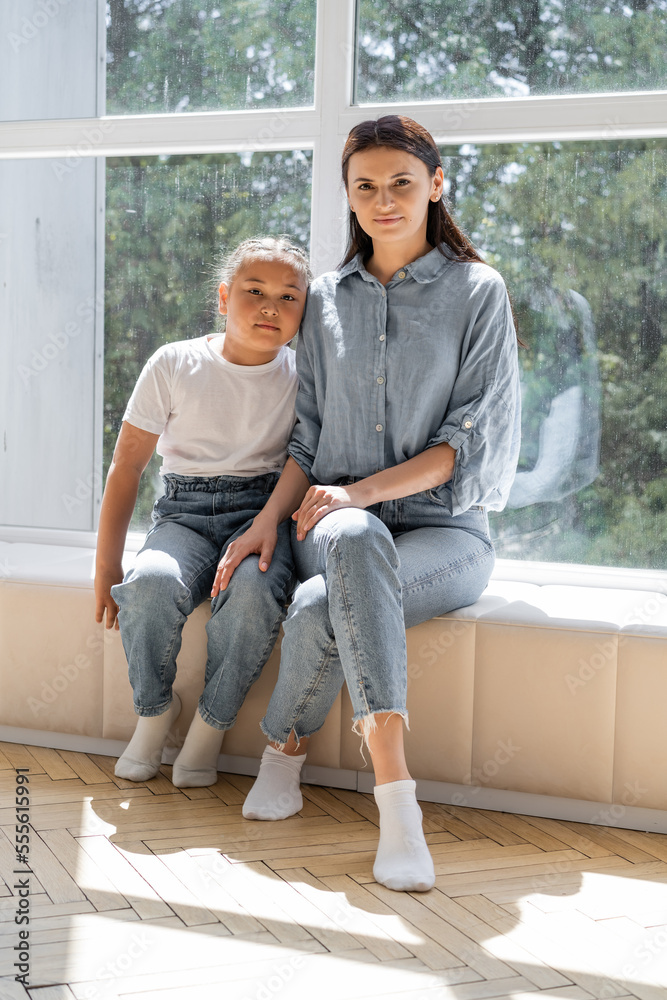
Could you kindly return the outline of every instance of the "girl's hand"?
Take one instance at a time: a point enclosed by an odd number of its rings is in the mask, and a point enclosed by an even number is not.
[[[114,629],[119,630],[118,615],[119,608],[111,596],[110,591],[111,587],[122,582],[124,576],[122,566],[112,570],[96,570],[94,583],[96,607],[95,619],[99,624],[103,621],[106,613],[106,620],[105,625],[106,629]]]
[[[270,523],[266,524],[257,516],[250,528],[242,535],[229,545],[219,563],[211,592],[211,598],[216,597],[220,591],[224,591],[227,587],[235,569],[246,557],[252,554],[259,554],[259,569],[264,572],[268,571],[277,542],[277,529],[275,525]]]
[[[355,489],[356,483],[346,487],[327,486],[315,485],[308,490],[298,510],[292,514],[292,519],[297,521],[297,540],[303,540],[310,529],[327,514],[334,510],[349,507],[365,508],[366,504],[362,502],[359,490]]]

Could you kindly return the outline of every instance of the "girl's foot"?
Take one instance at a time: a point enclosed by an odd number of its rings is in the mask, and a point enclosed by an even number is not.
[[[172,782],[175,787],[201,787],[214,785],[218,780],[217,760],[221,747],[223,732],[207,724],[202,718],[197,709],[182,748],[173,764]]]
[[[300,772],[307,755],[288,755],[268,745],[263,753],[258,776],[245,801],[242,811],[244,818],[259,820],[276,820],[288,818],[301,810],[304,805],[300,788]]]
[[[173,694],[171,703],[165,712],[158,716],[146,717],[139,717],[134,735],[123,754],[117,761],[114,772],[117,777],[139,782],[145,781],[155,776],[159,769],[162,757],[163,748],[172,725],[176,722],[181,710],[181,702],[177,695]]]
[[[373,870],[376,881],[396,891],[426,891],[433,887],[435,878],[433,862],[424,838],[422,823],[422,813],[415,796],[416,782],[410,778],[375,786],[374,793],[380,814],[380,840]]]

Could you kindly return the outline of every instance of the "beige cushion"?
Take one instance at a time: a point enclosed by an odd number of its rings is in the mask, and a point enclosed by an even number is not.
[[[406,751],[412,775],[421,779],[663,809],[665,801],[661,776],[667,764],[667,739],[664,715],[667,692],[667,596],[658,592],[572,585],[544,585],[493,578],[477,603],[408,630],[408,706],[411,730],[406,733]],[[0,725],[128,741],[136,722],[120,635],[94,623],[93,550],[79,547],[0,542]],[[170,743],[178,746],[188,728],[203,686],[208,608],[204,603],[186,622],[175,687],[184,705]],[[360,738],[351,732],[352,708],[344,689],[320,732],[313,738],[308,760],[311,765],[355,771],[370,769],[360,756]],[[259,727],[276,680],[280,654],[277,647],[243,705],[235,726],[224,736],[223,753],[237,757],[259,758],[266,741]]]

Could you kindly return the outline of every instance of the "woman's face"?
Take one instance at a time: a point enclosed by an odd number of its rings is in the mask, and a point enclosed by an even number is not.
[[[441,167],[436,168],[435,175],[431,176],[427,167],[419,158],[409,153],[388,147],[374,147],[352,154],[348,163],[348,178],[347,191],[349,204],[363,230],[375,242],[413,242],[420,236],[425,243],[429,201],[439,201],[443,188],[443,172]]]

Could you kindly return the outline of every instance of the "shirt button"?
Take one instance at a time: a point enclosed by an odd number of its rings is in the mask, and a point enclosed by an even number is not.
[[[472,421],[469,420],[465,422],[464,426],[466,429],[470,429],[472,426]]]
[[[378,377],[377,378],[377,383],[379,384],[383,384],[385,380],[384,377],[380,376]]]
[[[386,341],[385,340],[385,335],[383,334],[379,336],[379,340],[382,342]]]
[[[386,292],[385,288],[382,288],[382,292],[381,293],[384,298],[386,296]]]
[[[402,270],[398,273],[398,277],[403,280],[406,276],[406,272]]]
[[[377,432],[381,432],[383,429],[383,425],[381,424],[377,424],[376,426],[376,430]]]

